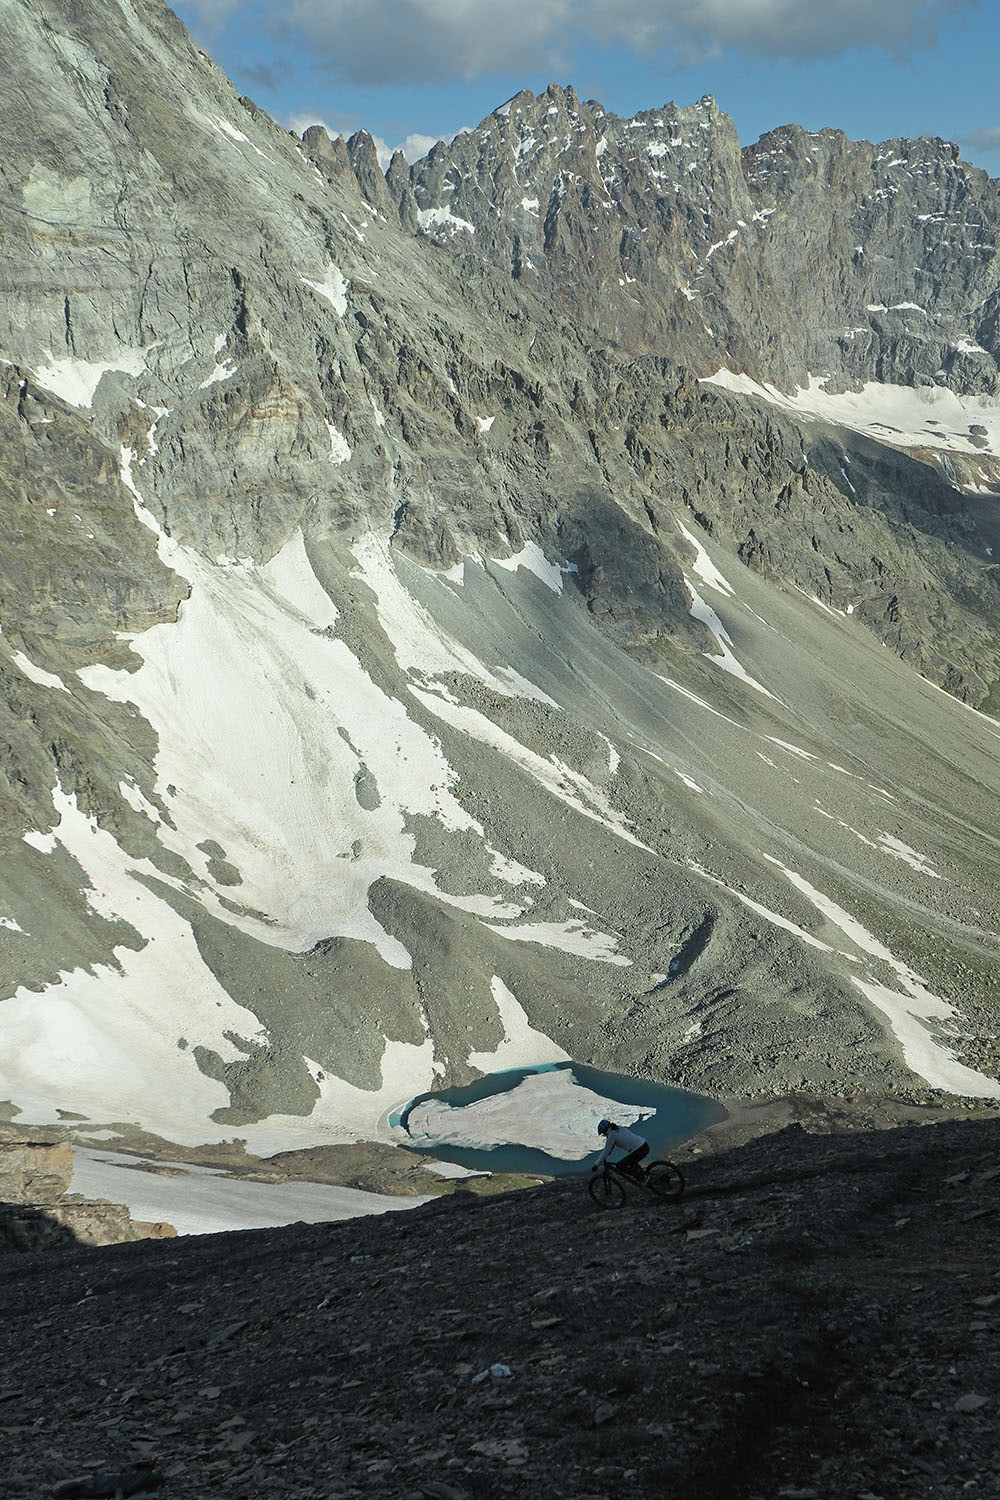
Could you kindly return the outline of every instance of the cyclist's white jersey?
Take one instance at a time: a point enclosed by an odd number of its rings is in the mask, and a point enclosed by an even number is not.
[[[611,1151],[617,1148],[629,1152],[636,1150],[647,1143],[644,1138],[626,1127],[617,1127],[608,1131],[603,1149],[596,1165],[601,1165],[608,1157]]]

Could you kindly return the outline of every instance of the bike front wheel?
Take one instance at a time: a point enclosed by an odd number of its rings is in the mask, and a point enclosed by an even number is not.
[[[646,1185],[650,1192],[664,1201],[676,1201],[682,1196],[685,1186],[683,1174],[675,1164],[665,1161],[656,1161],[649,1167],[646,1178]]]
[[[607,1209],[620,1207],[626,1202],[626,1192],[621,1182],[609,1174],[592,1174],[588,1186],[588,1191],[593,1201],[603,1208]]]

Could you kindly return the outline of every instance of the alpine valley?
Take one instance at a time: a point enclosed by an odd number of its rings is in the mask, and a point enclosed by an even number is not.
[[[898,1110],[994,1111],[1000,1096],[996,979],[1000,926],[1000,185],[940,140],[861,142],[787,125],[744,148],[712,99],[619,119],[561,87],[520,95],[416,164],[380,167],[371,136],[291,135],[238,93],[159,0],[0,0],[0,276],[0,1092],[9,1121],[178,1151],[214,1146],[261,1155],[370,1142],[369,1176],[400,1136],[389,1117],[416,1096],[500,1070],[569,1060],[743,1104],[795,1096],[888,1122]]]

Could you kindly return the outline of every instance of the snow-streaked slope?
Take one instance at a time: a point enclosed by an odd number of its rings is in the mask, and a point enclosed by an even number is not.
[[[272,564],[260,569],[212,569],[192,552],[173,558],[193,586],[176,625],[157,626],[131,643],[143,665],[132,674],[94,667],[80,673],[88,687],[137,706],[158,733],[157,789],[170,811],[172,826],[160,825],[159,835],[207,885],[201,899],[217,916],[268,942],[302,952],[324,937],[345,936],[373,943],[387,962],[407,968],[410,955],[374,920],[366,898],[371,884],[389,875],[460,906],[464,898],[439,892],[431,870],[414,862],[406,814],[433,816],[448,831],[475,831],[477,824],[453,795],[453,777],[439,747],[411,720],[401,702],[380,690],[344,642],[327,634],[338,613],[310,569],[300,534],[293,537]],[[217,841],[240,876],[240,886],[220,891],[211,873],[205,840]],[[476,908],[496,917],[511,914],[511,905],[469,892]],[[357,782],[365,774],[377,789],[367,807],[359,800]],[[218,900],[222,894],[245,910],[234,912]]]
[[[713,1026],[710,996],[724,978],[752,967],[784,1032],[775,1067],[850,1043],[850,1059],[939,1091],[997,1098],[1000,1086],[961,1056],[968,1011],[928,965],[928,953],[1000,953],[986,873],[1000,868],[991,815],[1000,758],[990,723],[911,674],[857,626],[774,590],[685,525],[718,638],[737,644],[739,674],[694,656],[687,681],[656,677],[596,633],[563,573],[465,564],[462,586],[409,564],[373,534],[339,561],[295,531],[267,566],[215,565],[158,532],[161,555],[191,586],[176,618],[130,639],[135,671],[85,667],[71,690],[133,704],[158,735],[149,786],[123,781],[121,798],[175,867],[135,858],[56,789],[55,826],[31,836],[36,858],[76,860],[93,909],[127,925],[112,966],[64,972],[56,984],[0,1002],[3,1094],[37,1119],[69,1108],[98,1121],[128,1121],[184,1142],[238,1135],[261,1154],[324,1140],[395,1139],[389,1116],[457,1065],[460,1075],[569,1057],[608,1063],[593,1029],[628,1014],[665,1081],[690,1073]],[[237,1127],[211,1118],[228,1103],[227,1088],[197,1069],[196,1046],[225,1059],[285,1043],[280,1008],[266,1024],[222,988],[170,898],[193,900],[232,934],[298,954],[333,936],[375,954],[386,975],[411,972],[412,949],[372,906],[386,882],[414,897],[423,1037],[403,1039],[390,1017],[378,1020],[379,1083],[361,1088],[301,1051],[312,1102]],[[724,938],[668,985],[661,983],[690,931],[706,919]],[[863,726],[830,722],[829,695],[867,678]],[[748,1007],[717,1042],[736,1059],[753,1035],[758,1011]],[[451,935],[429,967],[424,941],[441,921]],[[822,1037],[786,997],[823,1008]],[[143,524],[153,524],[125,458],[123,469]]]

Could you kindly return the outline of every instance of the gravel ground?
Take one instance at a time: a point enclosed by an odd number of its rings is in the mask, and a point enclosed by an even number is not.
[[[0,1267],[3,1380],[0,1408],[6,1457],[0,1495],[24,1497],[160,1492],[170,1497],[409,1497],[536,1496],[544,1490],[576,1500],[692,1494],[703,1500],[855,1500],[1000,1495],[998,1452],[1000,1289],[995,1249],[1000,1209],[1000,1120],[819,1136],[795,1126],[718,1155],[688,1161],[688,1195],[673,1207],[632,1200],[615,1213],[593,1207],[583,1181],[565,1180],[500,1198],[451,1197],[390,1218],[114,1247],[7,1256]]]

